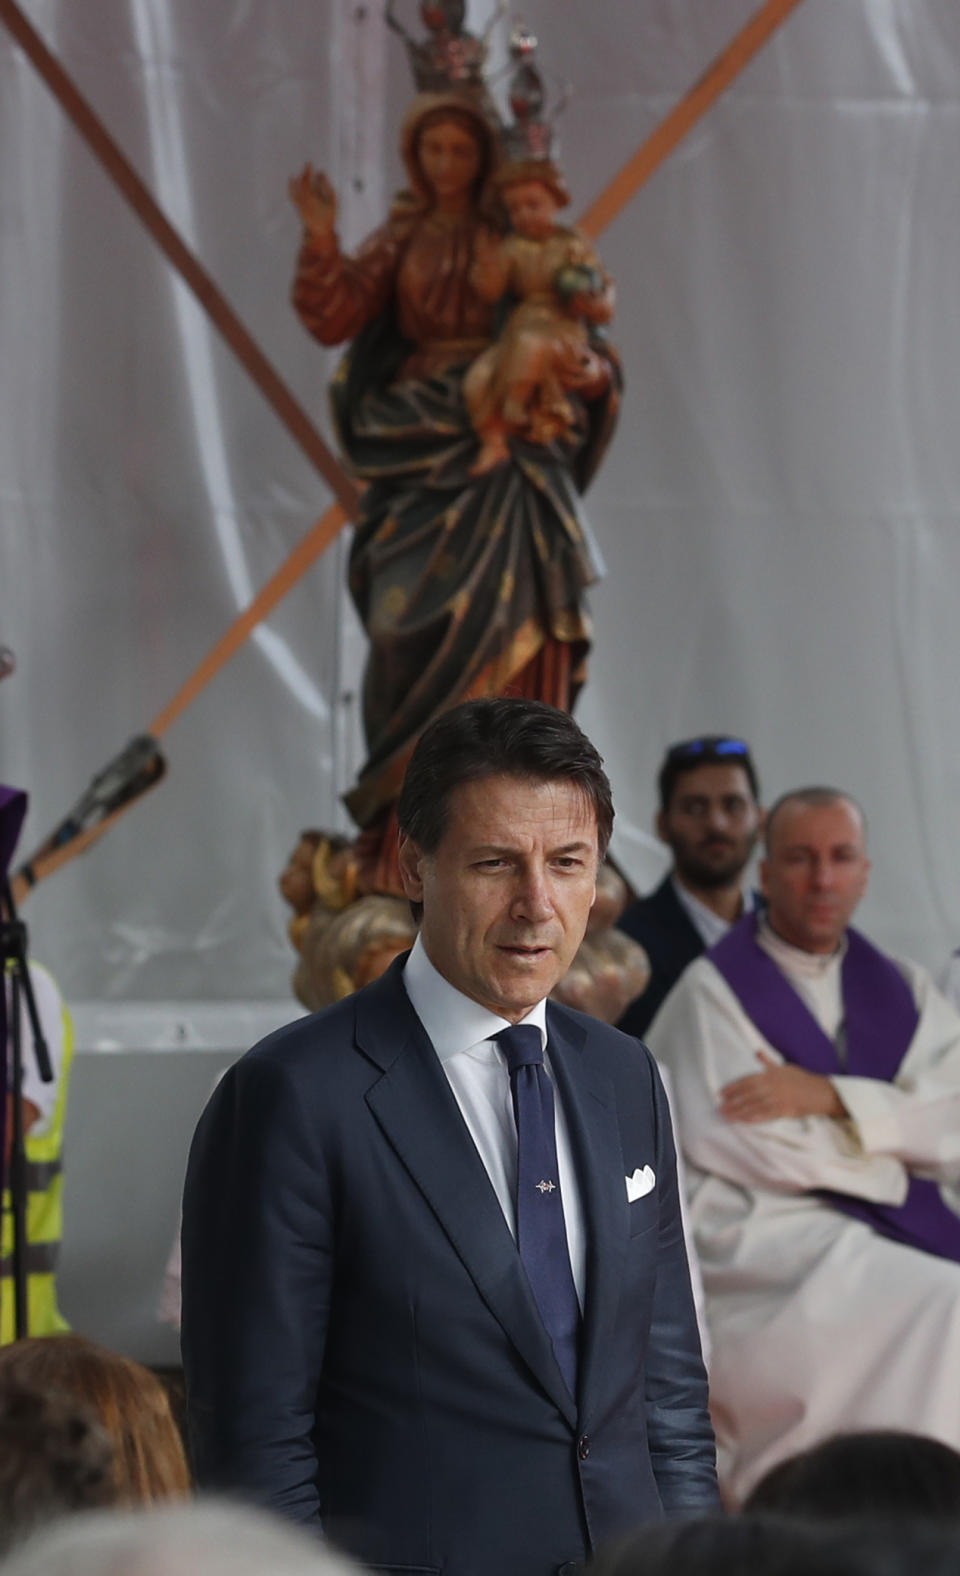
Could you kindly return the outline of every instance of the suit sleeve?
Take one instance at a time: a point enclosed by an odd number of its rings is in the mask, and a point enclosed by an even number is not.
[[[657,1175],[660,1198],[656,1283],[646,1368],[646,1412],[650,1457],[666,1516],[698,1515],[719,1508],[713,1431],[709,1416],[707,1386],[681,1217],[676,1158],[668,1106],[661,1080],[652,1068],[657,1128]]]
[[[321,1499],[313,1432],[331,1294],[333,1239],[330,1199],[320,1146],[291,1072],[282,1062],[253,1053],[231,1069],[216,1089],[201,1120],[191,1149],[184,1194],[182,1347],[193,1465],[201,1489],[236,1491],[302,1522],[316,1522]]]

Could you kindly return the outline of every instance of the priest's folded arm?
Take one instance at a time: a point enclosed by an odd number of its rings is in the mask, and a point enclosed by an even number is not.
[[[781,1117],[823,1116],[843,1120],[850,1115],[831,1078],[782,1061],[769,1051],[761,1050],[756,1053],[762,1071],[736,1079],[721,1088],[719,1096],[720,1112],[727,1120],[735,1122],[765,1122]]]
[[[747,1040],[740,1011],[727,985],[712,970],[708,990],[702,974],[695,992],[678,987],[665,1002],[647,1037],[655,1056],[662,1048],[686,1046],[685,1053],[665,1056],[671,1074],[677,1133],[680,1146],[691,1165],[740,1185],[792,1193],[828,1189],[879,1202],[898,1204],[905,1198],[909,1179],[904,1164],[892,1154],[865,1152],[852,1121],[823,1116],[780,1117],[762,1122],[733,1122],[722,1112],[722,1090],[757,1067],[757,1050],[774,1055],[755,1033]]]

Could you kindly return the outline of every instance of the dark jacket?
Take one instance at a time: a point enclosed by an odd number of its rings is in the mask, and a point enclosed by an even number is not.
[[[320,1520],[331,1539],[370,1566],[422,1576],[550,1576],[641,1521],[716,1506],[712,1436],[678,1205],[674,1150],[667,1107],[653,1060],[618,1031],[558,1006],[548,1006],[549,1055],[571,1135],[588,1239],[585,1319],[576,1403],[564,1384],[509,1228],[435,1052],[406,996],[400,963],[358,995],[270,1036],[229,1071],[212,1097],[194,1139],[185,1190],[183,1240],[183,1352],[194,1463],[201,1488],[237,1491],[306,1523]],[[628,1202],[625,1178],[650,1165],[657,1179],[650,1191]]]
[[[646,952],[651,966],[651,978],[645,991],[630,1004],[617,1026],[623,1031],[642,1039],[665,998],[686,967],[705,951],[704,942],[676,894],[669,874],[653,892],[630,905],[618,921],[618,928],[640,943]]]

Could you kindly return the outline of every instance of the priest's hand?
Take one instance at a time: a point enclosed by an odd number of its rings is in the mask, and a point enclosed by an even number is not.
[[[759,1123],[783,1117],[824,1116],[844,1119],[848,1114],[829,1077],[812,1073],[794,1065],[777,1063],[762,1049],[756,1055],[765,1070],[730,1082],[720,1092],[720,1114],[730,1122]]]

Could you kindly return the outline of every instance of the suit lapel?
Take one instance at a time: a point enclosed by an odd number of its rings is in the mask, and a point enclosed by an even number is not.
[[[482,1297],[529,1368],[572,1426],[577,1416],[538,1312],[516,1247],[493,1188],[432,1045],[411,1006],[402,983],[402,958],[387,974],[357,998],[357,1039],[359,1047],[380,1067],[384,1075],[367,1091],[366,1102],[387,1139],[433,1212]]]
[[[591,1398],[596,1394],[601,1367],[608,1349],[619,1303],[629,1224],[623,1155],[612,1083],[593,1069],[584,1049],[587,1034],[582,1026],[548,1006],[548,1052],[569,1129],[582,1202],[587,1242],[587,1265],[583,1336],[579,1376],[581,1419],[588,1415]]]

